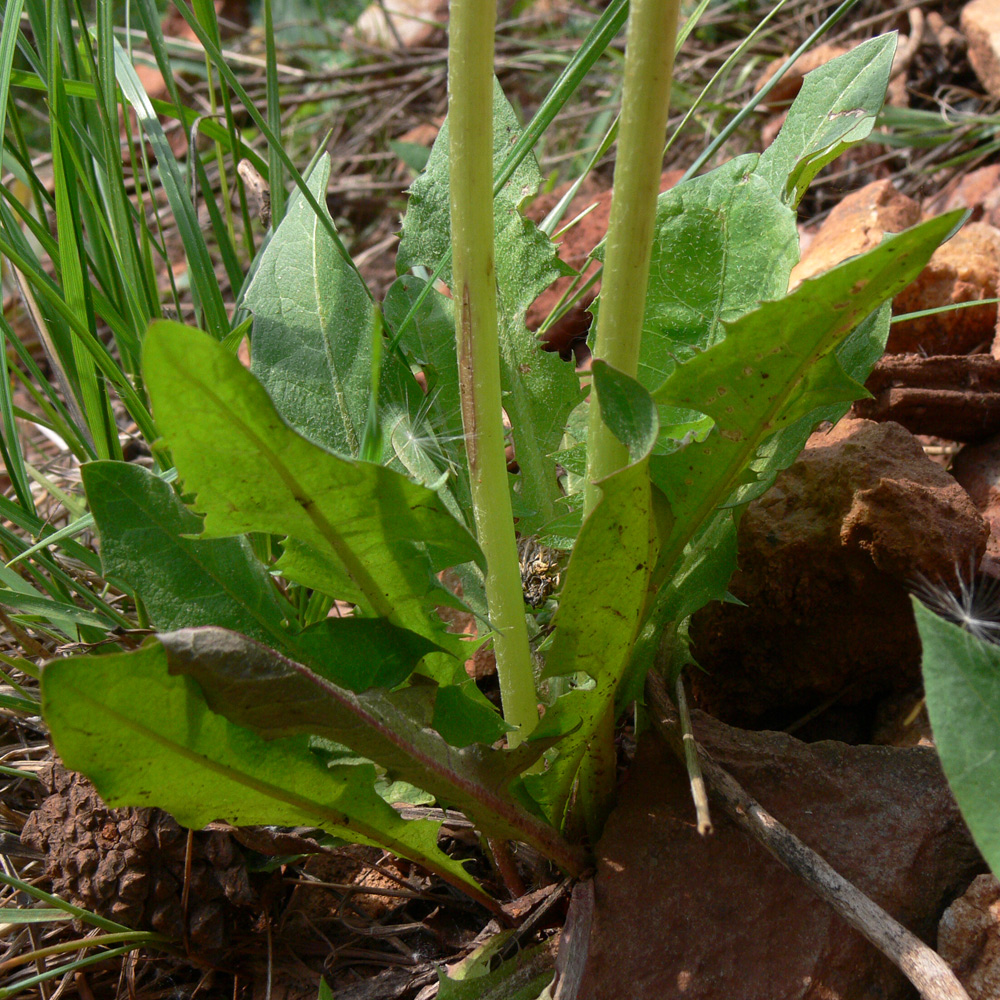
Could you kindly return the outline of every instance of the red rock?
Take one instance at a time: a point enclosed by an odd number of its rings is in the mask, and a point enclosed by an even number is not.
[[[995,0],[971,0],[961,11],[961,26],[968,41],[968,58],[983,88],[993,97],[1000,97],[1000,8]]]
[[[1000,995],[1000,883],[993,874],[985,874],[977,877],[965,893],[946,910],[940,922],[938,932],[938,951],[953,969],[972,1000],[996,1000]]]
[[[1000,576],[1000,437],[995,437],[988,441],[964,447],[955,458],[952,467],[952,474],[967,492],[978,510],[985,519],[990,528],[983,568],[994,576]]]
[[[1000,230],[986,223],[969,223],[946,243],[937,249],[917,279],[894,299],[893,313],[900,314],[996,297],[1000,272]],[[891,330],[886,350],[891,353],[966,354],[986,350],[994,339],[997,320],[997,304],[964,308],[895,324]]]
[[[845,54],[850,50],[842,46],[826,43],[822,43],[809,50],[796,60],[775,87],[767,96],[764,102],[765,106],[774,107],[790,103],[797,95],[801,88],[804,76],[835,58]],[[765,70],[755,86],[755,93],[760,91],[773,77],[784,63],[786,58],[780,58],[772,62]]]
[[[995,226],[1000,219],[1000,164],[993,164],[973,171],[963,176],[955,187],[939,205],[935,204],[932,212],[925,212],[926,216],[961,208],[966,208],[972,210],[972,221],[985,221]]]
[[[715,807],[712,814],[716,833],[704,838],[697,835],[687,779],[682,768],[651,733],[641,740],[636,761],[599,845],[590,951],[579,1000],[893,1000],[910,1000],[915,994],[900,972]],[[727,770],[780,821],[910,930],[932,942],[938,914],[983,866],[950,794],[934,751],[926,748],[850,747],[833,742],[806,745],[784,734],[741,732],[695,712],[695,735]]]
[[[585,280],[598,271],[598,262],[588,260],[592,251],[604,238],[607,232],[612,192],[597,176],[591,175],[571,202],[560,225],[567,225],[583,213],[588,212],[560,237],[559,254],[561,259],[575,269],[584,272]],[[572,343],[586,339],[592,317],[588,310],[600,289],[599,280],[578,300],[570,310],[547,330],[542,339],[548,348],[567,356]],[[559,279],[536,299],[528,310],[526,322],[529,329],[537,330],[576,280],[571,276]],[[569,182],[532,201],[524,214],[539,225],[571,186]],[[674,186],[683,175],[682,169],[663,172],[660,188],[661,193]]]
[[[982,556],[989,530],[966,493],[946,472],[926,458],[919,443],[898,424],[844,419],[831,433],[813,435],[799,459],[780,475],[771,490],[749,505],[739,524],[739,566],[728,589],[747,606],[713,603],[695,615],[691,629],[695,658],[705,670],[691,672],[691,690],[700,707],[733,724],[783,728],[829,699],[838,698],[844,717],[828,711],[814,726],[852,726],[831,732],[860,742],[869,738],[863,714],[851,706],[919,685],[920,648],[907,589],[921,574],[929,580],[953,580],[955,566],[965,567]]]
[[[877,246],[885,233],[897,233],[920,221],[920,209],[916,202],[896,190],[890,180],[881,180],[872,183],[847,196],[831,211],[791,274],[790,287],[794,288],[805,279],[830,269],[847,258],[864,252]]]
[[[611,191],[601,177],[591,174],[568,207],[560,225],[569,223],[583,212],[591,210],[559,238],[559,257],[575,269],[584,271],[585,280],[598,271],[597,261],[588,261],[589,255],[606,234],[610,209]],[[572,344],[586,338],[592,318],[588,310],[601,287],[598,281],[580,297],[570,310],[546,331],[542,338],[548,348],[567,356]],[[529,308],[526,318],[528,329],[537,330],[574,283],[574,277],[561,277],[540,295]],[[539,225],[573,183],[567,182],[533,201],[524,212],[527,217]]]
[[[902,425],[915,434],[925,436],[922,444],[933,449],[938,461],[946,466],[958,448],[954,442],[981,442],[1000,433],[1000,361],[986,354],[924,356],[916,354],[886,354],[877,362],[865,384],[872,397],[855,401],[850,412],[852,416],[880,421],[891,420]]]

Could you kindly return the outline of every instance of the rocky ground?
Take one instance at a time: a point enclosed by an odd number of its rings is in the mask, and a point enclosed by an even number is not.
[[[974,1000],[1000,998],[1000,883],[986,872],[941,774],[920,696],[920,650],[908,595],[922,586],[987,588],[1000,574],[1000,326],[995,302],[896,323],[864,400],[837,427],[821,427],[771,491],[753,503],[741,521],[739,569],[730,590],[742,603],[707,607],[693,623],[694,652],[703,669],[690,683],[697,739],[766,808],[895,918],[943,953]],[[48,866],[52,887],[85,907],[174,935],[180,957],[146,954],[65,980],[60,993],[90,996],[316,997],[321,969],[341,1000],[428,999],[438,991],[435,963],[456,961],[500,926],[408,866],[367,849],[328,850],[286,866],[268,859],[316,849],[307,832],[213,830],[191,836],[149,811],[105,810],[86,786],[57,771],[48,776],[54,794],[26,821],[20,849]],[[531,892],[504,907],[525,945],[543,940],[573,966],[579,1000],[689,998],[724,1000],[906,1000],[917,995],[898,969],[717,810],[711,838],[697,834],[685,771],[651,730],[639,739],[635,760],[598,850],[595,880],[570,887],[528,855],[518,856]],[[893,159],[866,145],[838,166],[841,189],[814,202],[803,220],[798,282],[878,243],[882,236],[948,209],[968,208],[971,220],[893,305],[896,315],[996,298],[1000,276],[1000,156],[990,148],[968,168],[901,185]],[[889,103],[909,107],[944,77],[974,82],[978,101],[1000,102],[1000,6],[993,0],[965,4],[905,4],[896,16],[904,30]],[[596,205],[563,239],[561,254],[580,269],[607,227],[608,181],[596,174],[565,218]],[[586,366],[587,299],[544,334],[552,349]],[[376,286],[392,269],[391,217],[381,232],[376,224],[365,268]],[[776,92],[761,136],[773,135],[802,75],[793,72]],[[453,851],[475,854],[475,837],[459,816],[444,825]],[[836,43],[803,57],[802,73],[844,50]],[[531,313],[538,324],[563,292],[558,286]],[[558,188],[528,208],[539,219],[559,196]],[[664,190],[680,179],[679,167],[663,173]],[[25,800],[9,811],[21,825]]]

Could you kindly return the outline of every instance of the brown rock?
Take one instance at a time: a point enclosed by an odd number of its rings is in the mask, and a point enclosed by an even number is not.
[[[921,356],[916,354],[886,354],[875,366],[865,384],[872,398],[854,401],[850,415],[873,420],[893,420],[913,433],[939,437],[951,441],[982,441],[1000,432],[1000,361],[986,354]]]
[[[963,7],[961,15],[961,26],[968,41],[968,58],[981,84],[992,97],[1000,97],[1000,9],[995,0],[972,0]]]
[[[926,18],[926,24],[925,39],[931,41],[938,47],[944,50],[958,51],[964,48],[966,43],[963,35],[945,22],[939,11],[928,11]]]
[[[831,698],[847,707],[919,684],[920,650],[907,589],[921,574],[930,580],[952,580],[955,566],[965,567],[983,555],[988,528],[956,481],[925,457],[919,443],[898,424],[845,419],[829,434],[813,434],[799,459],[779,476],[774,488],[748,506],[739,525],[739,566],[730,583],[730,592],[747,606],[712,603],[693,619],[694,656],[704,670],[691,673],[692,691],[700,707],[733,724],[784,727]],[[860,742],[869,738],[861,712],[845,710],[843,720],[827,711],[823,726],[850,725],[853,729],[832,729],[838,737]]]
[[[844,198],[829,214],[802,258],[792,271],[789,287],[794,288],[805,279],[830,269],[840,262],[877,246],[885,233],[897,233],[920,221],[920,209],[916,202],[897,191],[889,180],[880,180],[870,184]]]
[[[560,225],[568,224],[582,213],[588,212],[559,238],[559,255],[563,261],[585,274],[578,287],[598,271],[597,261],[588,261],[590,254],[606,234],[610,209],[611,190],[599,176],[591,174],[568,207]],[[543,334],[542,339],[548,348],[567,357],[573,342],[585,340],[593,317],[588,311],[601,286],[597,281],[573,305],[568,311]],[[573,276],[561,277],[540,295],[529,308],[526,318],[528,328],[536,331],[575,283]],[[526,209],[525,215],[537,224],[541,223],[573,183],[567,182],[533,201]]]
[[[942,202],[932,204],[932,210],[924,215],[928,216],[961,208],[966,208],[972,210],[972,221],[985,221],[995,226],[1000,219],[1000,164],[993,164],[978,169],[964,175]]]
[[[368,45],[389,48],[409,48],[427,45],[436,33],[444,28],[447,17],[447,0],[386,0],[372,4],[360,15],[352,30],[352,37]]]
[[[895,298],[893,308],[895,315],[996,297],[1000,272],[1000,230],[986,223],[979,222],[967,225],[945,244],[937,249],[917,279]],[[994,339],[998,306],[994,304],[959,309],[892,325],[886,351],[892,353],[967,354],[988,348]]]
[[[571,202],[560,225],[568,224],[583,213],[588,212],[562,235],[558,253],[562,260],[585,275],[581,285],[598,270],[597,261],[587,261],[593,250],[607,234],[612,192],[596,176],[591,175]],[[586,338],[592,319],[588,309],[600,290],[600,282],[596,282],[573,306],[570,310],[547,330],[542,339],[548,348],[567,356],[571,345]],[[526,322],[529,329],[537,330],[577,279],[569,276],[559,279],[536,299],[527,312]],[[567,183],[536,199],[528,207],[524,215],[540,224],[572,184]],[[660,188],[661,193],[674,186],[683,175],[682,169],[663,172]]]
[[[977,877],[965,893],[947,909],[941,919],[938,932],[938,951],[953,969],[972,1000],[996,1000],[1000,995],[1000,883],[993,874],[985,874]]]
[[[703,838],[696,833],[687,778],[682,768],[651,733],[642,739],[635,765],[600,842],[590,953],[579,1000],[802,1000],[910,1000],[915,994],[900,972],[717,809],[713,811],[714,834]],[[804,744],[784,734],[740,732],[695,712],[695,734],[708,750],[762,805],[859,888],[915,933],[932,942],[938,913],[983,866],[949,792],[934,751],[924,748],[850,747],[835,743]]]
[[[805,75],[832,60],[848,52],[848,48],[828,43],[823,43],[806,52],[796,60],[772,91],[768,95],[764,102],[766,106],[773,107],[790,103],[797,95],[801,87]],[[782,58],[771,63],[761,76],[755,87],[755,93],[760,91],[774,76],[786,60]]]
[[[1000,576],[1000,436],[979,444],[966,446],[956,457],[952,466],[952,474],[967,492],[978,510],[985,519],[990,528],[983,565],[984,570],[995,576]]]

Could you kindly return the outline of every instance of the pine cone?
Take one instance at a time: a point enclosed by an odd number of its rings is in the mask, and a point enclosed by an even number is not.
[[[94,787],[84,776],[55,766],[50,783],[52,792],[30,816],[21,833],[21,841],[47,853],[46,870],[55,893],[71,903],[130,927],[154,930],[179,940],[184,940],[183,894],[187,832],[172,817],[158,809],[107,808]],[[254,898],[241,852],[227,833],[203,830],[193,835],[188,906],[187,940],[193,953],[209,954],[226,947],[238,908],[251,904]]]

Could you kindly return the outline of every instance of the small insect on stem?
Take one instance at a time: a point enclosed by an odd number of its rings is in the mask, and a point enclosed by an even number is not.
[[[540,608],[552,593],[558,588],[561,576],[560,553],[556,550],[540,544],[535,536],[523,536],[518,539],[518,553],[522,585],[525,601],[533,608]]]
[[[252,163],[247,159],[241,159],[237,166],[238,173],[243,182],[251,208],[265,230],[270,226],[271,218],[271,211],[270,192],[268,183]]]

